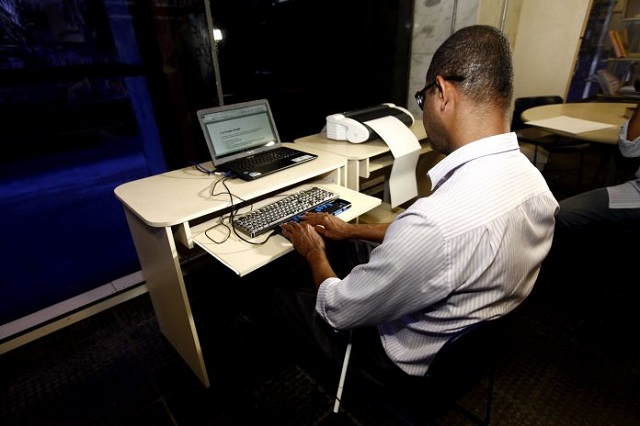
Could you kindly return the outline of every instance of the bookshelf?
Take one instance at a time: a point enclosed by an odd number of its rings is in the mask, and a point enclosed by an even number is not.
[[[601,95],[609,97],[630,98],[628,97],[640,98],[633,88],[633,81],[640,76],[640,18],[640,0],[618,0],[612,10],[609,25],[607,32],[606,44],[609,53],[604,67],[600,67],[596,73],[596,79],[601,87]],[[617,79],[619,84],[611,84],[613,79]],[[617,90],[608,90],[608,88],[617,86]],[[607,79],[609,84],[603,80]]]
[[[600,69],[610,69],[607,61],[609,57],[608,34],[611,20],[617,5],[618,0],[592,0],[584,31],[580,38],[579,50],[569,88],[566,98],[567,102],[579,101],[593,97],[601,90],[597,73]]]
[[[626,0],[625,3],[624,13],[626,18],[640,17],[640,0]]]

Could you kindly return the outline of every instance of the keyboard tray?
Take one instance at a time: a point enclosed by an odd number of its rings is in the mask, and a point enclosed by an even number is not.
[[[251,238],[256,237],[270,231],[281,224],[294,219],[301,214],[309,211],[328,202],[338,198],[338,194],[318,187],[312,187],[312,188],[294,193],[272,203],[244,214],[238,215],[233,218],[232,224],[236,230]]]

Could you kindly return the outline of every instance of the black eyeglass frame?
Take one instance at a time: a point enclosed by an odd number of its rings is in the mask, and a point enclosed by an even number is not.
[[[427,91],[434,87],[439,87],[438,81],[435,79],[430,83],[429,83],[422,89],[416,92],[414,96],[417,104],[421,111],[424,107],[425,95]],[[453,75],[451,76],[442,76],[442,79],[446,81],[461,82],[465,80],[464,76]]]

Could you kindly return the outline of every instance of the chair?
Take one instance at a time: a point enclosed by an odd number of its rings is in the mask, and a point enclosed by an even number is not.
[[[370,376],[364,377],[360,375],[352,379],[361,385],[364,391],[404,423],[410,425],[434,425],[450,410],[456,410],[476,425],[488,425],[490,421],[496,363],[497,357],[502,351],[512,313],[494,320],[480,322],[468,327],[448,341],[436,355],[424,377],[406,376],[392,381],[381,379],[372,372]],[[461,405],[460,400],[486,380],[486,389],[483,413],[479,415]],[[349,345],[347,351],[337,395],[338,400],[341,396],[350,351],[358,349]],[[339,399],[334,407],[334,412],[338,413]]]
[[[515,98],[511,126],[511,130],[515,132],[520,143],[529,144],[533,145],[534,150],[533,159],[533,164],[540,168],[548,181],[553,172],[577,172],[577,182],[576,189],[578,192],[581,188],[586,150],[590,148],[590,143],[569,137],[561,136],[538,128],[526,125],[521,118],[522,112],[530,108],[545,105],[563,103],[563,98],[556,95],[549,96],[536,96]],[[551,158],[552,154],[578,154],[578,166],[572,168],[550,169],[546,165],[539,167],[538,162],[538,154],[541,152],[547,155],[547,163]]]

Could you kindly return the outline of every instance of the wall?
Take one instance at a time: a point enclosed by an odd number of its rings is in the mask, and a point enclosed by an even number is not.
[[[559,95],[566,99],[573,70],[579,47],[579,43],[591,5],[591,1],[579,0],[523,0],[514,47],[515,97],[539,95]]]
[[[579,0],[444,0],[440,1],[417,1],[414,6],[414,24],[409,91],[407,97],[410,111],[417,117],[422,117],[413,99],[414,93],[424,86],[424,77],[433,54],[437,48],[451,33],[453,20],[455,29],[474,24],[488,24],[500,28],[504,21],[503,30],[511,42],[513,53],[515,78],[514,85],[514,97],[555,94],[566,97],[586,19],[590,9],[591,1]]]
[[[456,29],[475,24],[479,0],[467,0],[463,1],[449,0],[441,1],[415,1],[414,6],[414,22],[412,40],[410,72],[410,78],[407,96],[407,107],[417,119],[421,119],[422,113],[418,108],[414,100],[414,94],[425,85],[425,76],[432,57],[436,50],[452,32],[453,27]]]

